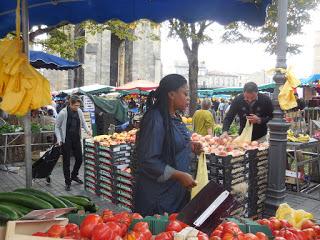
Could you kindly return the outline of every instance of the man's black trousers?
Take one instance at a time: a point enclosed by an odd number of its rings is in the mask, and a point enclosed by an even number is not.
[[[67,136],[64,144],[63,145],[63,169],[65,180],[66,185],[70,185],[72,180],[72,178],[78,177],[78,173],[82,163],[82,150],[80,137],[76,136],[72,137]],[[70,160],[71,152],[73,152],[73,156],[75,157],[75,163],[70,177]]]

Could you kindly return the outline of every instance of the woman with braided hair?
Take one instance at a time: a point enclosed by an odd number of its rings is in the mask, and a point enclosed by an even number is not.
[[[190,199],[190,189],[196,186],[196,182],[190,174],[190,163],[192,155],[192,151],[198,153],[202,150],[200,144],[190,142],[190,134],[185,125],[183,124],[179,115],[177,115],[177,111],[184,111],[188,105],[188,92],[187,81],[183,76],[175,74],[170,74],[162,79],[158,87],[153,96],[154,100],[153,103],[144,116],[140,124],[140,130],[137,137],[137,165],[135,170],[136,180],[134,199],[134,211],[139,213],[145,216],[149,215],[178,212],[186,205]]]

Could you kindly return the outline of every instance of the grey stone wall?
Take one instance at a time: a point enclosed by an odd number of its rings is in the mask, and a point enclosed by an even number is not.
[[[122,75],[122,84],[132,80],[142,79],[152,81],[159,82],[162,76],[162,67],[160,55],[161,51],[161,42],[150,39],[149,37],[151,33],[160,36],[160,28],[154,29],[150,27],[149,23],[145,22],[145,23],[138,25],[137,29],[135,29],[135,33],[139,36],[139,39],[133,42],[126,41],[124,48],[125,52],[122,63],[124,63]],[[99,84],[110,85],[110,63],[111,41],[111,32],[106,30],[102,33],[99,33],[95,35],[86,34],[87,43],[84,48],[84,61],[83,65],[84,73],[84,85]],[[72,83],[75,76],[73,72],[64,71],[44,70],[43,73],[51,82],[52,89],[57,91],[74,87]]]
[[[90,85],[95,83],[107,85],[110,85],[110,53],[111,33],[108,31],[104,31],[103,33],[99,33],[93,36],[88,34],[86,35],[88,43],[85,47],[85,61],[83,66],[84,68],[84,85]]]
[[[132,80],[142,79],[152,81],[159,82],[161,77],[161,61],[160,57],[161,49],[161,42],[150,39],[150,34],[152,33],[160,36],[160,28],[152,29],[148,23],[143,23],[139,25],[135,31],[140,37],[140,39],[133,42],[132,65],[133,63],[132,72]]]

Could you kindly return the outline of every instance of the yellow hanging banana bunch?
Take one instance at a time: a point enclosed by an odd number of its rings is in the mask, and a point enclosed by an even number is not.
[[[22,116],[26,114],[30,109],[34,110],[51,103],[50,85],[48,80],[45,78],[36,70],[30,65],[26,56],[22,51],[22,42],[20,39],[20,1],[18,1],[17,10],[16,12],[17,16],[16,25],[17,23],[16,38],[14,39],[4,39],[0,40],[0,96],[2,100],[0,104],[0,108],[4,111],[9,114]]]

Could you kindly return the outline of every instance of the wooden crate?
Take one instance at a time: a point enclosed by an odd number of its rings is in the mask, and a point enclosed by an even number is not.
[[[1,238],[1,233],[0,236],[0,240],[60,240],[60,238],[56,238],[42,237],[32,236],[33,233],[38,232],[46,232],[52,225],[56,224],[63,225],[67,225],[68,223],[68,219],[66,218],[56,218],[58,219],[46,220],[33,220],[13,221],[9,221],[7,224],[5,232],[5,237]]]

